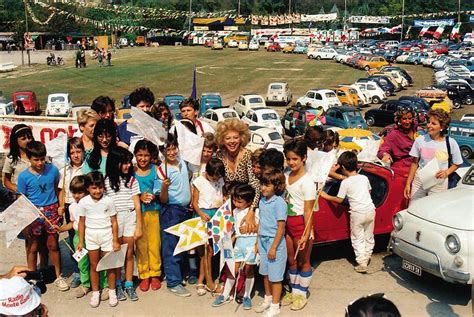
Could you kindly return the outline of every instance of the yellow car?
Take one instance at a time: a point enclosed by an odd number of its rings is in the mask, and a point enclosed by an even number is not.
[[[282,51],[284,54],[289,53],[293,53],[295,46],[294,46],[290,44],[289,44],[285,46]]]
[[[446,112],[451,113],[453,109],[453,103],[448,97],[446,92],[438,89],[423,89],[416,92],[416,96],[424,99],[428,102],[432,109],[441,109]]]
[[[341,103],[350,106],[358,107],[362,106],[362,101],[359,97],[356,90],[350,87],[338,87],[332,90],[336,91],[335,92],[337,97]]]
[[[372,68],[378,68],[389,65],[389,64],[383,57],[377,56],[371,56],[373,57],[368,57],[367,59],[360,62],[359,66],[361,69],[365,69],[367,71]]]

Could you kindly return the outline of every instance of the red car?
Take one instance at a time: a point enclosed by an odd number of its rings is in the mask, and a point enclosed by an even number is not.
[[[40,105],[35,93],[31,91],[16,91],[18,92],[14,92],[12,98],[12,102],[16,105],[17,100],[21,100],[26,114],[36,114],[40,112]]]
[[[430,50],[437,53],[438,54],[448,54],[448,47],[446,45],[442,44],[434,44],[429,47],[429,51]]]
[[[392,221],[392,216],[401,210],[405,209],[408,205],[408,201],[403,198],[403,193],[406,182],[406,175],[401,171],[394,170],[372,163],[359,163],[361,169],[360,173],[368,177],[372,188],[371,195],[373,201],[376,207],[376,215],[374,231],[374,235],[387,234],[393,230]],[[336,204],[321,198],[319,200],[319,211],[314,213],[313,224],[315,231],[315,244],[320,244],[350,239],[350,234],[348,204]],[[327,190],[328,194],[336,196],[339,190],[340,182],[335,182]]]
[[[279,43],[272,43],[274,44],[270,44],[267,48],[267,51],[270,52],[277,52],[281,51],[282,48]]]

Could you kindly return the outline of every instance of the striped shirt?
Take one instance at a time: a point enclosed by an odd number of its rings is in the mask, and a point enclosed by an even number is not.
[[[130,212],[134,210],[135,206],[133,201],[132,196],[139,195],[141,194],[139,184],[137,180],[132,176],[129,182],[128,186],[125,186],[125,179],[121,178],[119,191],[115,192],[110,185],[109,177],[105,181],[105,186],[106,194],[114,203],[117,213],[126,212]]]

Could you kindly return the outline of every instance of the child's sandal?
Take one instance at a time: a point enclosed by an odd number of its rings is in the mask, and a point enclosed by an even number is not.
[[[205,288],[210,294],[211,292],[211,296],[215,296],[213,295],[217,293],[220,294],[222,292],[222,288],[220,284],[216,280],[215,285],[213,289],[211,289],[206,285],[205,284]]]
[[[198,296],[203,296],[207,293],[206,288],[207,287],[203,284],[198,284],[195,286],[196,290]]]

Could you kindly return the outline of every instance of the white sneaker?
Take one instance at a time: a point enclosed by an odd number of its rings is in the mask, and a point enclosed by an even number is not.
[[[263,301],[255,308],[255,312],[257,313],[261,313],[268,309],[269,307],[270,309],[271,302],[266,302],[265,300]]]
[[[280,308],[270,307],[267,311],[265,316],[267,317],[271,317],[279,315],[281,311]]]
[[[93,293],[92,291],[92,295],[89,303],[92,308],[97,308],[99,306],[100,300],[100,293],[98,291],[94,291]]]
[[[54,285],[61,291],[65,291],[69,290],[70,287],[69,286],[65,279],[60,275],[54,282]]]

